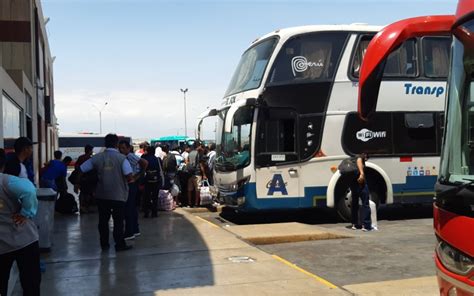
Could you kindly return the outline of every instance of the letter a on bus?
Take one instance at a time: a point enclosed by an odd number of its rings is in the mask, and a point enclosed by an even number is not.
[[[281,192],[282,195],[288,195],[288,194],[285,183],[284,184],[283,178],[281,174],[274,174],[272,181],[271,181],[267,195],[273,195],[275,191],[276,192]]]

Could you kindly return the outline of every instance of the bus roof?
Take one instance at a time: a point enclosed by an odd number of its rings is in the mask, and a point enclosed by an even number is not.
[[[165,136],[157,138],[152,138],[151,141],[171,141],[188,140],[193,138],[191,138],[187,136],[174,135],[176,136]]]
[[[101,139],[105,138],[106,134],[92,133],[60,133],[59,136],[59,138],[101,138]],[[131,137],[119,134],[116,135],[120,138],[131,138]]]
[[[383,26],[375,26],[366,24],[362,24],[356,23],[357,24],[343,25],[312,25],[292,27],[276,30],[261,37],[252,42],[252,45],[259,41],[272,36],[279,36],[283,39],[286,39],[292,36],[300,34],[322,31],[341,31],[372,32],[377,32],[383,28]]]

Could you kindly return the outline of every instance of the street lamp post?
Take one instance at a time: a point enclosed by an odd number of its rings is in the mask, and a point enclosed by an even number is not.
[[[102,134],[102,118],[101,114],[102,112],[108,104],[108,102],[105,102],[105,103],[102,108],[99,109],[99,108],[94,105],[93,104],[94,108],[96,108],[97,109],[99,113],[100,127],[100,134]]]
[[[184,96],[184,114],[185,130],[185,136],[187,136],[187,123],[186,106],[186,93],[188,90],[188,88],[184,89],[180,89]]]

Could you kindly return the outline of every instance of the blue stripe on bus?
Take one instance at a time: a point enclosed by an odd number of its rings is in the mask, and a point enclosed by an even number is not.
[[[435,184],[438,176],[406,176],[406,184],[393,184],[393,193],[408,192],[415,192],[413,193],[419,192],[434,191]]]
[[[304,187],[304,196],[291,198],[278,196],[273,198],[257,198],[256,183],[248,183],[244,185],[245,204],[243,208],[252,209],[291,209],[300,208],[323,207],[327,206],[326,200],[327,186]],[[419,192],[434,191],[434,186],[438,176],[406,176],[406,184],[393,184],[393,194],[404,192],[416,193]]]

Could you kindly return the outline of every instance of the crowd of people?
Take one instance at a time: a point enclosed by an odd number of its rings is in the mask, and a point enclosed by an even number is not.
[[[203,180],[213,185],[212,172],[215,160],[215,144],[206,146],[197,141],[190,145],[184,147],[163,145],[152,146],[145,142],[140,145],[138,150],[134,152],[129,142],[120,140],[115,134],[110,134],[105,137],[105,151],[92,156],[91,152],[93,148],[89,145],[85,147],[85,153],[79,157],[71,180],[74,185],[74,192],[79,193],[80,207],[81,213],[89,213],[91,202],[96,202],[99,215],[99,224],[100,244],[103,250],[110,249],[108,222],[112,215],[114,223],[113,234],[116,252],[132,248],[125,242],[141,235],[138,220],[141,211],[144,218],[154,218],[158,216],[160,191],[170,191],[174,186],[179,193],[173,197],[175,206],[191,207],[200,206],[200,200],[199,189]]]
[[[203,180],[213,184],[212,173],[215,160],[215,144],[206,146],[196,141],[193,145],[182,147],[170,147],[166,145],[151,146],[147,143],[140,144],[140,149],[135,152],[129,142],[120,140],[116,134],[109,134],[104,138],[105,148],[103,152],[93,155],[93,147],[89,145],[84,146],[84,154],[77,159],[74,169],[69,178],[79,196],[80,212],[85,215],[93,210],[93,204],[97,206],[99,218],[98,227],[101,247],[104,251],[109,249],[109,219],[113,218],[113,235],[116,251],[124,251],[133,248],[125,242],[141,235],[138,220],[140,210],[145,218],[153,218],[158,216],[160,190],[180,192],[172,198],[175,205],[189,207],[200,206],[199,187]],[[20,281],[25,295],[39,295],[41,278],[38,228],[32,219],[37,214],[38,204],[34,172],[32,162],[33,142],[24,136],[15,141],[14,152],[7,154],[0,148],[0,216],[0,295],[6,295],[11,268],[14,261],[18,265]],[[69,156],[64,157],[60,151],[54,151],[54,158],[40,169],[39,186],[57,191],[59,195],[68,194],[67,181],[67,169],[72,160]]]

